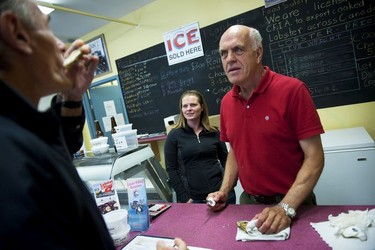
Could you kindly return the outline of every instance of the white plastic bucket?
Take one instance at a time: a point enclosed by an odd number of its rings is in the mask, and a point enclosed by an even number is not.
[[[115,235],[120,233],[124,231],[128,228],[128,214],[127,210],[123,209],[119,209],[107,213],[103,215],[106,224],[109,231],[111,235]]]

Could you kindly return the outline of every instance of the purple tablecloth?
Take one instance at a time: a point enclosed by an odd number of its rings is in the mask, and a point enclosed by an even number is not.
[[[331,248],[323,241],[318,233],[311,227],[310,222],[318,222],[327,221],[330,214],[337,215],[342,212],[348,212],[348,210],[362,210],[375,208],[375,205],[365,206],[304,206],[299,208],[297,218],[295,218],[291,227],[291,234],[289,239],[284,241],[259,241],[243,242],[235,240],[237,229],[236,222],[240,220],[248,220],[252,219],[254,215],[262,210],[266,206],[260,205],[230,205],[224,210],[220,212],[213,212],[208,209],[207,205],[201,204],[172,203],[170,208],[151,222],[148,230],[144,232],[131,232],[128,242],[140,233],[147,235],[166,237],[179,237],[186,241],[188,245],[209,248],[217,250],[226,249],[224,250],[257,249],[329,249]]]

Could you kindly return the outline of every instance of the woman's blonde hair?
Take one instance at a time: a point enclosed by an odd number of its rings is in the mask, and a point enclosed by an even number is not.
[[[218,128],[214,126],[211,126],[209,120],[209,114],[208,107],[203,96],[199,91],[195,90],[186,90],[181,96],[179,102],[179,110],[180,112],[178,120],[174,127],[175,128],[183,128],[187,127],[187,123],[185,118],[182,112],[182,99],[186,96],[196,96],[198,99],[198,101],[203,108],[203,110],[200,117],[200,123],[206,131],[218,131]]]

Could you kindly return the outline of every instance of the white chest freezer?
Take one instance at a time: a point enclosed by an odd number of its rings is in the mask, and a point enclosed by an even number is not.
[[[318,205],[375,205],[375,143],[364,127],[351,128],[326,131],[321,137],[325,156],[325,166],[322,174],[314,190],[317,197],[317,201]]]

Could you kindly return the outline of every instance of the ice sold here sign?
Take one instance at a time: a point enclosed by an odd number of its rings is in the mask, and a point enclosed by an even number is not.
[[[190,60],[204,55],[202,43],[200,33],[198,22],[196,22],[185,26],[171,31],[164,34],[164,43],[168,60],[169,65],[171,65]]]

